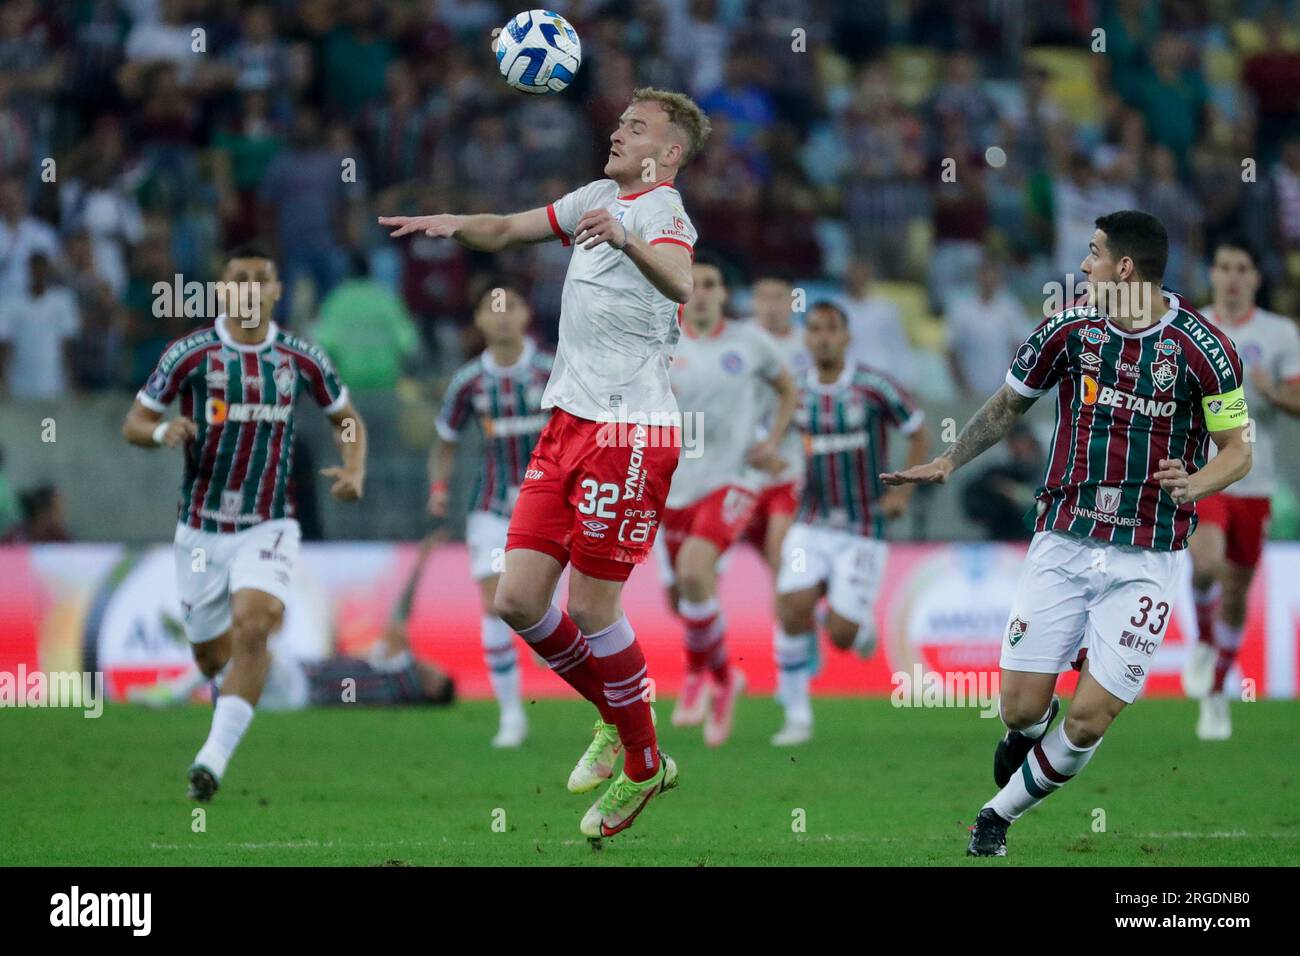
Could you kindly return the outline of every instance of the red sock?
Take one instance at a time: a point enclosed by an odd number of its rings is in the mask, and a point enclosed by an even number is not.
[[[1220,620],[1215,622],[1215,644],[1217,652],[1212,693],[1217,694],[1222,693],[1227,675],[1235,662],[1238,655],[1243,634],[1243,628],[1238,627],[1234,628]]]
[[[640,782],[648,779],[658,772],[660,761],[650,704],[646,698],[643,685],[647,670],[645,658],[626,619],[622,619],[609,628],[592,635],[592,644],[598,655],[592,658],[602,675],[604,696],[613,713],[612,721],[618,728],[625,754],[624,771],[630,779]]]
[[[1220,604],[1219,587],[1216,583],[1209,591],[1203,593],[1194,591],[1195,616],[1197,627],[1197,638],[1200,643],[1214,645],[1214,623]]]
[[[1223,692],[1226,677],[1237,657],[1237,649],[1219,648],[1217,654],[1215,665],[1212,693],[1217,695]]]
[[[614,710],[607,701],[601,672],[584,637],[567,614],[553,606],[539,623],[518,633],[532,648],[545,659],[552,670],[598,708],[602,719],[608,724],[617,724]]]
[[[694,603],[682,600],[677,609],[685,625],[685,650],[688,669],[695,674],[715,666],[722,637],[721,611],[716,600],[712,598],[702,602]],[[725,669],[725,651],[723,651],[724,663]]]
[[[714,648],[710,664],[714,680],[721,684],[726,684],[730,677],[729,654],[726,645],[725,632],[720,629]]]

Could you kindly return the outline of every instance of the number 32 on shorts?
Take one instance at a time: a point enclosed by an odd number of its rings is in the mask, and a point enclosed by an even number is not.
[[[1139,600],[1139,610],[1129,621],[1135,627],[1141,628],[1145,626],[1152,635],[1159,635],[1164,628],[1171,606],[1165,601],[1155,602],[1150,596],[1142,595]]]
[[[619,500],[620,486],[614,482],[600,483],[589,477],[580,482],[585,496],[576,508],[581,514],[612,520],[618,517],[612,507]],[[653,511],[641,511],[629,510],[624,512],[623,520],[619,524],[617,540],[638,544],[645,544],[655,524]]]

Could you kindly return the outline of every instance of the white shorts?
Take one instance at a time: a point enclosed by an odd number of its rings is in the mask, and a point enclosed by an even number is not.
[[[178,586],[187,637],[191,643],[202,643],[216,638],[229,629],[231,623],[230,596],[238,590],[252,589],[269,593],[287,606],[292,592],[294,566],[297,560],[301,535],[298,523],[295,519],[278,519],[261,523],[235,533],[204,532],[185,525],[177,525],[174,541],[174,552]]]
[[[1111,694],[1129,703],[1135,701],[1146,681],[1153,656],[1169,627],[1183,553],[1117,546],[1100,540],[1051,531],[1034,534],[1018,584],[1001,652],[1000,666],[1007,670],[1037,673],[1060,673],[1069,669],[1084,648],[1090,675]]]
[[[467,517],[466,534],[472,577],[476,581],[501,574],[504,568],[504,558],[510,519],[490,511],[473,511]]]
[[[781,564],[776,585],[778,595],[825,585],[829,607],[839,616],[860,624],[869,618],[881,585],[889,548],[885,541],[863,537],[855,533],[795,522],[783,541]]]

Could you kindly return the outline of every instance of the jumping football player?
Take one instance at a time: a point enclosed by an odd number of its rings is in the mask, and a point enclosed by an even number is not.
[[[1001,656],[1001,716],[1008,730],[995,751],[994,776],[999,792],[979,811],[967,849],[973,856],[1005,856],[1008,826],[1083,770],[1117,715],[1137,698],[1147,678],[1152,657],[1165,634],[1178,581],[1179,555],[1196,525],[1196,502],[1247,475],[1251,464],[1241,363],[1230,338],[1160,286],[1168,256],[1168,236],[1160,220],[1144,212],[1120,211],[1099,217],[1081,268],[1088,282],[1088,305],[1066,309],[1043,322],[1018,350],[1004,384],[971,419],[948,450],[928,464],[883,476],[889,484],[945,482],[954,471],[996,443],[1041,394],[1057,387],[1057,429],[1038,501],[1036,529],[1016,591]],[[1074,663],[1081,673],[1066,720],[1049,732],[1060,705],[1053,692],[1059,675]],[[1212,439],[1219,453],[1207,463],[1205,450]]]
[[[272,663],[266,641],[279,628],[290,593],[300,537],[290,485],[295,404],[304,392],[322,408],[332,424],[343,465],[320,470],[334,481],[330,492],[341,501],[359,500],[364,490],[366,429],[324,352],[278,327],[271,317],[281,291],[274,262],[260,249],[245,247],[232,253],[223,274],[229,312],[233,289],[246,306],[237,320],[221,314],[212,325],[171,343],[134,402],[122,429],[127,442],[145,448],[182,447],[185,461],[174,549],[185,627],[198,667],[207,678],[221,680],[210,733],[189,769],[189,797],[207,802],[218,788],[231,757],[251,721]],[[179,396],[180,416],[164,422],[166,407]]]
[[[822,300],[811,306],[806,317],[805,341],[814,366],[799,378],[800,402],[796,420],[804,438],[805,477],[798,515],[784,541],[776,587],[779,630],[776,645],[778,673],[777,697],[785,712],[784,726],[771,741],[776,746],[793,746],[811,739],[813,726],[810,686],[817,656],[816,613],[819,600],[827,598],[826,631],[833,646],[870,658],[878,642],[873,610],[887,558],[886,521],[904,514],[912,488],[882,488],[881,465],[888,461],[887,429],[897,429],[907,437],[907,467],[921,464],[929,453],[930,440],[922,412],[900,386],[883,373],[848,358],[850,336],[847,315],[835,304]]]
[[[504,560],[510,516],[524,478],[525,469],[548,416],[541,408],[542,395],[553,364],[553,355],[538,349],[524,334],[530,320],[530,308],[516,289],[494,284],[483,292],[475,309],[475,323],[485,338],[486,350],[455,373],[445,395],[436,425],[441,443],[434,457],[428,509],[436,517],[446,517],[448,505],[448,485],[461,432],[472,417],[477,419],[483,438],[483,451],[466,530],[472,575],[479,587],[482,602],[481,641],[493,691],[500,708],[499,730],[492,742],[493,747],[512,748],[521,745],[527,736],[527,723],[521,699],[520,674],[511,628],[494,612],[494,600]]]
[[[728,292],[719,266],[700,257],[694,264],[694,290],[684,312],[683,336],[674,355],[670,379],[684,418],[700,422],[694,433],[700,448],[683,454],[670,488],[656,549],[661,555],[670,604],[685,626],[687,674],[671,720],[676,727],[702,726],[705,744],[718,747],[730,736],[736,704],[745,687],[745,674],[730,661],[726,646],[724,616],[717,597],[718,561],[745,530],[755,506],[759,469],[780,470],[779,448],[792,419],[797,398],[794,381],[771,337],[749,323],[726,321],[723,312]],[[776,396],[777,405],[767,437],[756,441],[760,416],[766,408],[768,393]]]
[[[1199,699],[1198,738],[1205,740],[1228,740],[1232,730],[1225,680],[1242,642],[1248,590],[1263,550],[1276,474],[1273,430],[1280,413],[1300,417],[1300,333],[1292,320],[1256,307],[1255,298],[1261,279],[1256,253],[1242,240],[1224,240],[1216,247],[1210,273],[1214,304],[1203,312],[1205,318],[1228,334],[1236,345],[1246,371],[1245,396],[1252,411],[1254,463],[1249,474],[1231,487],[1204,499],[1197,506],[1200,523],[1190,542],[1198,640],[1190,649],[1183,675],[1184,692]]]
[[[470,248],[492,251],[554,239],[574,247],[563,289],[557,355],[541,406],[553,411],[530,460],[510,524],[504,570],[497,587],[495,610],[552,668],[600,710],[593,741],[568,779],[571,792],[587,792],[611,776],[621,749],[625,754],[623,771],[582,818],[581,831],[593,839],[626,829],[655,795],[676,785],[677,767],[657,746],[645,659],[619,601],[624,581],[651,550],[680,450],[680,420],[669,382],[668,363],[679,334],[679,312],[692,292],[691,260],[696,233],[672,184],[681,166],[700,150],[711,128],[699,106],[683,94],[644,88],[637,90],[613,133],[604,178],[581,187],[544,207],[511,215],[383,217],[379,223],[396,227],[394,237],[417,232],[454,239]],[[561,571],[572,562],[567,613],[551,603]]]

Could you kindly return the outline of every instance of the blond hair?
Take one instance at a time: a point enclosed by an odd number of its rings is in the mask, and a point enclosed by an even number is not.
[[[682,93],[649,87],[643,87],[633,90],[632,102],[654,102],[659,104],[667,115],[670,124],[678,128],[685,136],[686,141],[682,161],[683,165],[700,152],[712,131],[711,124],[707,116],[694,100]]]

